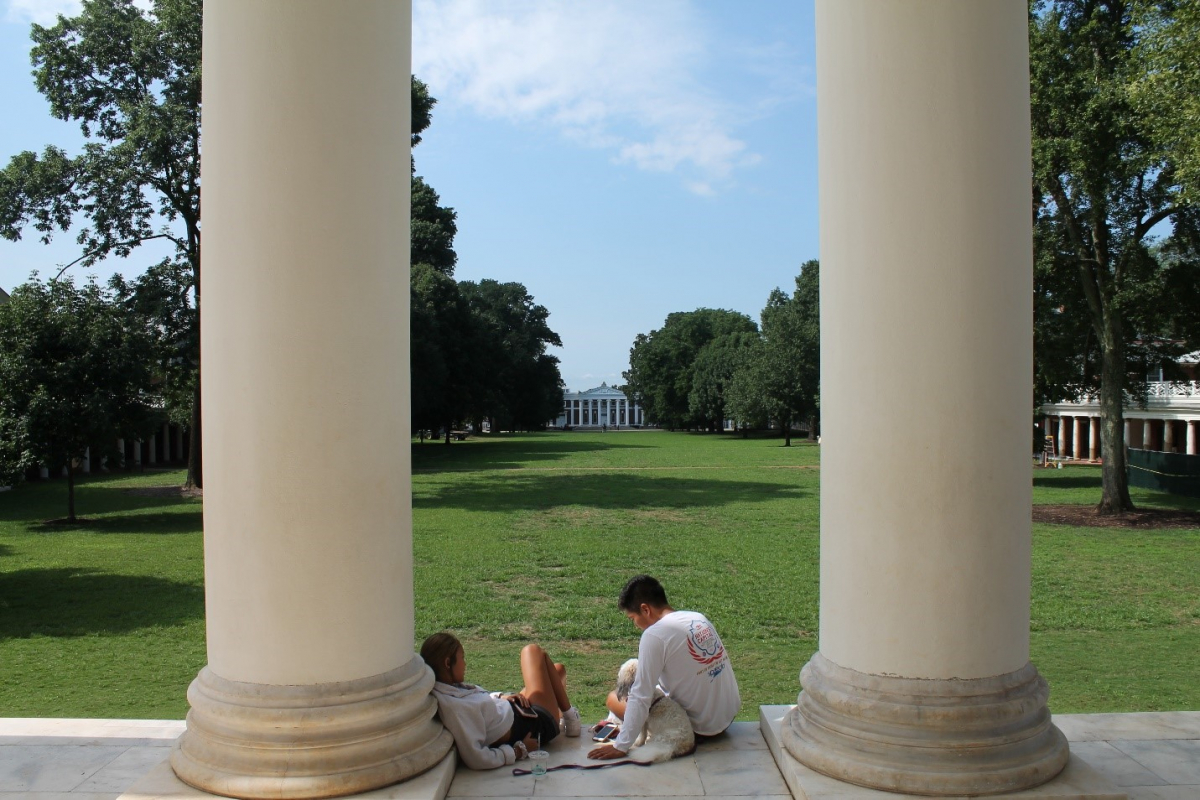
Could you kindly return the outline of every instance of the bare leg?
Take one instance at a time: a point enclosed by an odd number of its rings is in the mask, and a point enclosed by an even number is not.
[[[618,698],[615,690],[609,693],[606,700],[606,706],[610,712],[623,720],[626,708],[626,701]]]
[[[560,715],[571,707],[566,691],[565,684],[566,669],[560,664],[554,664],[539,645],[531,644],[524,647],[521,653],[521,671],[525,686],[522,693],[532,702],[542,706],[551,711],[557,710]]]

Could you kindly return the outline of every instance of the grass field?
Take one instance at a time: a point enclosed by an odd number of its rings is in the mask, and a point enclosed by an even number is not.
[[[467,643],[468,679],[492,688],[515,688],[519,645],[535,639],[568,665],[570,689],[587,719],[597,715],[618,663],[636,651],[637,632],[614,605],[626,577],[641,570],[661,577],[675,605],[706,611],[723,635],[742,688],[744,718],[755,718],[758,704],[794,701],[798,671],[817,646],[819,449],[803,441],[784,449],[779,440],[662,433],[614,432],[509,436],[413,447],[414,567],[418,637],[446,627]],[[83,526],[46,526],[39,521],[63,516],[65,487],[59,482],[26,485],[0,495],[0,716],[181,717],[186,710],[185,687],[204,662],[200,501],[138,495],[128,490],[183,481],[179,472],[88,479],[78,489],[78,511],[93,521]],[[1032,656],[1050,682],[1056,712],[1200,709],[1200,681],[1194,667],[1200,647],[1200,530],[1135,531],[1034,525]],[[1099,470],[1081,467],[1034,473],[1034,499],[1040,503],[1095,503],[1099,496]],[[1134,490],[1138,505],[1200,509],[1199,502]]]

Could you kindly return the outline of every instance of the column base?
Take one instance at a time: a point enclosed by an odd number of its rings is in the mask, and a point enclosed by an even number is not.
[[[281,686],[235,682],[219,677],[205,666],[188,690],[187,729],[171,751],[170,765],[181,781],[207,792],[237,798],[329,798],[359,793],[401,781],[425,771],[443,759],[453,744],[452,736],[434,719],[436,700],[430,695],[434,677],[418,656],[405,665],[388,673],[352,681],[302,686]]]
[[[1021,791],[1047,782],[1064,769],[1069,756],[1066,739],[1051,722],[1047,706],[1048,686],[1031,663],[1014,673],[979,679],[910,679],[869,675],[836,665],[817,652],[801,672],[802,691],[796,706],[782,722],[781,740],[788,753],[806,767],[841,781],[884,791],[941,796],[998,794]]]

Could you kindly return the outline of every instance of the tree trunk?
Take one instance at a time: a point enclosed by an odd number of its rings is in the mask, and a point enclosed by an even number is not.
[[[198,372],[189,428],[189,446],[187,472],[184,488],[189,490],[196,489],[202,489],[202,470],[201,401],[200,376]]]
[[[818,435],[817,428],[817,417],[814,415],[810,415],[808,419],[808,441],[816,441]]]
[[[791,447],[791,420],[789,416],[785,421],[781,421],[781,425],[783,429],[785,440],[785,447]]]
[[[1102,498],[1096,509],[1098,514],[1116,515],[1135,509],[1129,494],[1124,432],[1123,401],[1126,364],[1123,339],[1116,323],[1106,320],[1102,351],[1102,369],[1100,390],[1102,469]]]
[[[76,522],[75,498],[74,463],[73,458],[68,457],[66,467],[67,471],[68,493],[68,522]]]

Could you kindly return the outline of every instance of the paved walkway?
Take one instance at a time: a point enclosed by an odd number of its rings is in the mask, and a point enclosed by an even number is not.
[[[0,800],[116,800],[137,783],[144,789],[157,774],[159,783],[170,777],[163,764],[171,744],[184,728],[180,721],[31,719],[0,719]],[[629,766],[593,771],[557,771],[541,777],[514,776],[506,769],[480,773],[458,767],[448,792],[450,798],[481,798],[746,797],[786,799],[790,796],[757,723],[737,723],[724,739],[703,745],[694,756],[646,768]],[[1071,741],[1071,751],[1128,793],[1131,800],[1200,800],[1200,712],[1057,715],[1055,721]],[[581,762],[591,742],[561,738],[550,745],[552,765]],[[139,792],[138,799],[198,797],[192,790]],[[763,720],[779,719],[786,707],[765,706]],[[404,793],[378,792],[375,797],[409,796]]]

